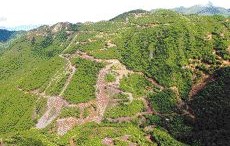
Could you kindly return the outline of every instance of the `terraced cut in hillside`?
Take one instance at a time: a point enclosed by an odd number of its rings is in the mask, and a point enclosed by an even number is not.
[[[89,56],[85,53],[81,52],[77,52],[76,55],[81,57],[82,58],[87,59],[92,61],[101,62],[108,64],[99,72],[98,79],[96,86],[97,93],[96,94],[97,99],[96,100],[89,103],[84,103],[77,105],[68,105],[72,107],[77,107],[84,108],[80,110],[83,111],[83,109],[88,107],[94,104],[96,104],[96,111],[91,111],[90,116],[84,119],[84,118],[77,119],[72,117],[64,119],[58,119],[57,121],[58,133],[62,135],[72,128],[73,128],[73,126],[85,123],[94,121],[99,123],[103,119],[105,111],[110,101],[111,102],[112,102],[108,95],[108,90],[113,90],[111,91],[117,90],[117,92],[127,94],[130,101],[131,102],[133,101],[133,97],[131,93],[126,93],[120,90],[119,87],[119,83],[122,78],[130,73],[134,73],[133,72],[128,70],[117,60],[109,60],[95,59],[91,56]],[[116,78],[116,81],[111,83],[107,84],[105,80],[105,75],[110,71],[112,66],[115,66],[121,70],[116,70],[118,74]],[[151,114],[152,113],[151,108],[148,108],[148,104],[145,104],[147,110],[149,111],[142,113],[137,113],[137,115]],[[110,121],[116,121],[116,119],[107,119]],[[119,119],[125,119],[130,117],[122,117]],[[143,99],[145,103],[147,102]],[[132,119],[132,117],[129,118]]]
[[[144,108],[145,111],[138,113],[131,117],[121,117],[114,119],[108,118],[109,121],[114,122],[119,122],[130,121],[136,117],[141,116],[148,114],[153,114],[152,108],[149,107],[149,104],[145,97],[134,99],[132,93],[122,91],[119,87],[120,81],[123,77],[134,73],[133,71],[127,70],[125,66],[121,64],[119,60],[115,59],[108,59],[110,60],[102,59],[95,59],[94,57],[90,56],[83,52],[77,51],[74,55],[68,54],[62,54],[58,56],[66,60],[66,65],[64,73],[60,72],[60,71],[56,73],[50,81],[48,85],[43,92],[38,91],[40,90],[25,92],[27,95],[28,93],[37,95],[43,98],[47,98],[47,107],[46,111],[37,122],[36,127],[40,129],[46,127],[50,124],[55,120],[57,123],[57,133],[60,135],[64,135],[68,131],[77,125],[83,124],[89,122],[95,122],[99,123],[103,120],[105,112],[109,103],[115,103],[118,101],[115,99],[111,99],[108,92],[112,92],[113,94],[116,92],[120,94],[124,94],[128,95],[129,104],[136,100],[143,102]],[[83,59],[106,64],[105,67],[100,70],[97,81],[96,86],[96,99],[92,100],[88,102],[76,104],[72,104],[65,100],[63,95],[72,79],[76,71],[77,73],[77,67],[73,66],[70,60],[75,57],[79,57]],[[48,89],[54,81],[58,79],[63,74],[68,75],[67,79],[60,93],[56,96],[51,96],[46,93],[46,89]],[[76,108],[80,108],[80,118],[72,117],[62,118],[58,118],[63,108],[69,108],[67,107]],[[105,80],[106,75],[112,70],[112,66],[116,68],[115,72],[117,73],[116,78],[114,82],[107,83]],[[150,82],[159,87],[164,88],[157,84],[153,79],[147,78]],[[90,108],[88,116],[84,117],[83,112],[88,108]],[[68,47],[65,49],[68,49],[76,37],[75,37]],[[139,72],[137,73],[143,75],[143,74]]]
[[[69,23],[58,23],[52,26],[43,26],[27,32],[14,40],[11,45],[0,50],[0,144],[13,145],[50,145],[58,146],[63,145],[149,145],[182,146],[189,145],[229,145],[229,140],[223,137],[229,134],[229,126],[225,119],[229,119],[229,96],[230,36],[230,19],[220,16],[208,16],[184,15],[168,10],[159,10],[152,12],[140,10],[134,10],[120,15],[108,21],[102,21],[95,23],[90,22],[73,24]]]

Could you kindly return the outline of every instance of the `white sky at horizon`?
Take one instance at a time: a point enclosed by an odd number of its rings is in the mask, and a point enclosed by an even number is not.
[[[172,8],[182,6],[189,7],[198,4],[205,5],[210,1],[216,6],[230,8],[230,0],[55,0],[0,0],[0,27],[13,27],[21,25],[51,24],[54,24],[58,22],[66,22],[66,21],[74,23],[79,22],[107,20],[112,18],[120,14],[131,10],[138,9],[150,10],[158,8]]]

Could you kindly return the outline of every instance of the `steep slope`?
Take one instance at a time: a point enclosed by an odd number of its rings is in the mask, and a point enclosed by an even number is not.
[[[194,126],[194,130],[191,136],[194,139],[200,141],[202,145],[226,145],[230,142],[230,138],[225,136],[225,135],[229,135],[230,125],[229,127],[230,117],[229,112],[230,106],[230,86],[229,88],[230,80],[230,67],[225,67],[227,68],[222,68],[216,71],[212,77],[213,81],[207,84],[207,86],[203,89],[196,95],[193,98],[190,102],[190,105],[193,110],[196,120],[193,126]]]
[[[67,22],[63,23],[58,23],[52,26],[42,26],[27,33],[14,41],[0,56],[0,138],[4,139],[0,143],[26,145],[93,145],[168,145],[172,144],[179,145],[194,144],[188,135],[192,133],[197,134],[196,119],[203,116],[199,112],[199,103],[194,102],[199,98],[201,90],[208,85],[213,73],[220,68],[229,66],[230,26],[230,19],[219,16],[199,16],[193,15],[187,16],[168,10],[159,10],[152,13],[140,10],[129,12],[119,16],[112,20],[93,23],[72,24]],[[203,139],[197,139],[201,144]]]
[[[23,87],[26,91],[36,89],[46,83],[54,72],[65,63],[62,59],[55,56],[56,53],[65,49],[59,45],[62,43],[57,36],[53,34],[52,38],[47,36],[42,39],[38,32],[34,30],[27,34],[12,42],[9,48],[6,49],[0,57],[1,62],[0,77],[0,81],[2,86],[1,91],[1,110],[3,110],[1,113],[1,122],[0,129],[1,133],[9,132],[10,131],[14,131],[17,129],[24,129],[24,126],[29,127],[34,125],[34,120],[38,117],[33,117],[34,108],[36,108],[36,103],[39,104],[43,101],[35,96],[30,95],[20,90]],[[32,33],[35,33],[34,37],[32,37]],[[20,120],[25,124],[20,124]],[[4,128],[7,124],[9,128]],[[20,119],[23,115],[27,116]],[[21,113],[19,115],[17,111]],[[35,82],[30,82],[33,80]],[[7,105],[7,100],[9,102]],[[39,113],[39,108],[37,112]],[[56,39],[55,41],[54,36]]]

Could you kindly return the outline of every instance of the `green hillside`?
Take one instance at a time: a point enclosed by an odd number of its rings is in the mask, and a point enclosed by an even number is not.
[[[38,28],[24,33],[14,40],[0,52],[0,145],[39,146],[48,145],[53,146],[76,145],[91,146],[110,145],[177,146],[196,145],[200,146],[207,145],[227,145],[230,141],[229,136],[229,88],[230,44],[230,19],[223,16],[209,16],[185,15],[169,10],[159,10],[152,12],[140,10],[135,10],[120,15],[108,21],[102,21],[94,23],[58,23],[52,26],[42,26]]]

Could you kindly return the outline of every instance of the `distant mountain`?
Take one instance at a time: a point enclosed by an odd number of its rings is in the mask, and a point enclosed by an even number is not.
[[[36,25],[21,25],[12,27],[8,27],[6,28],[7,30],[16,31],[26,31],[34,29],[42,25],[40,24],[41,25],[38,24]]]
[[[25,33],[24,31],[12,31],[5,29],[0,28],[0,54],[15,40],[17,39]]]
[[[207,15],[217,15],[230,16],[230,9],[226,9],[221,7],[218,7],[214,6],[210,1],[208,4],[203,6],[201,5],[196,5],[188,8],[182,7],[180,7],[172,9],[173,10],[180,13],[186,14],[190,14]]]
[[[16,35],[16,31],[9,31],[5,29],[0,29],[0,42],[5,42],[12,38],[12,37]]]

